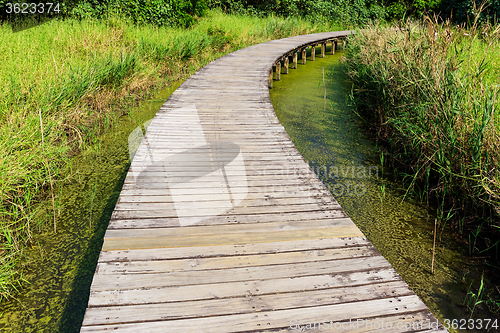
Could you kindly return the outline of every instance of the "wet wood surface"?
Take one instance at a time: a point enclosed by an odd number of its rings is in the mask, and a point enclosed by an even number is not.
[[[352,222],[302,157],[277,119],[270,101],[268,88],[270,79],[280,79],[282,60],[284,71],[301,69],[296,58],[312,45],[321,45],[321,57],[326,54],[326,45],[335,45],[351,32],[343,31],[293,37],[257,45],[226,55],[201,69],[179,87],[164,104],[149,125],[135,154],[106,233],[90,292],[90,296],[81,332],[333,332],[446,332],[429,310]],[[273,75],[272,66],[280,71]]]

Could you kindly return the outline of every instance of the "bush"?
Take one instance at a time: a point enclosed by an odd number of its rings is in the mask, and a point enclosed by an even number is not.
[[[186,27],[192,25],[196,17],[202,16],[205,12],[207,8],[206,0],[82,0],[78,1],[74,0],[60,5],[60,13],[51,15],[50,18],[58,16],[73,17],[81,19],[93,18],[98,19],[107,18],[111,16],[121,16],[129,19],[135,23],[140,24],[149,23],[160,26],[173,26]],[[12,15],[6,14],[8,0],[0,0],[0,20],[7,20],[11,22],[23,19],[28,16]],[[36,19],[41,20],[45,20],[49,18],[45,13]]]
[[[446,17],[451,17],[456,23],[466,23],[464,22],[472,23],[476,15],[478,15],[478,23],[495,22],[500,17],[500,0],[443,0],[441,6],[441,10]],[[484,2],[484,10],[479,10]]]
[[[316,1],[310,0],[285,0],[281,1],[277,0],[270,1],[256,0],[209,0],[208,5],[211,8],[221,8],[224,12],[245,15],[255,15],[259,16],[276,15],[287,17],[292,16],[301,16],[315,22],[322,21],[320,22],[336,21],[350,25],[360,25],[365,24],[369,21],[375,19],[381,20],[386,18],[386,11],[382,5],[378,0],[320,0]]]

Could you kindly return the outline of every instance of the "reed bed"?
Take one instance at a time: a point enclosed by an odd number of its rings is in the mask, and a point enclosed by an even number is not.
[[[113,17],[103,20],[54,20],[37,27],[13,33],[8,25],[0,25],[0,248],[0,298],[9,297],[22,282],[22,264],[29,261],[25,249],[36,245],[36,234],[41,230],[52,229],[53,215],[61,203],[58,199],[57,188],[72,180],[71,167],[72,158],[98,141],[101,134],[110,129],[118,118],[126,114],[133,105],[174,81],[188,76],[209,62],[229,52],[254,44],[283,37],[337,29],[327,24],[316,25],[300,18],[285,19],[273,17],[263,18],[226,15],[214,10],[209,12],[189,29],[136,25],[125,19]],[[52,202],[48,205],[40,205],[45,200]]]
[[[462,234],[469,246],[469,253],[484,255],[486,251],[496,260],[500,254],[500,173],[498,166],[500,159],[500,138],[499,83],[500,66],[498,55],[500,51],[499,26],[473,24],[470,28],[454,26],[449,22],[438,23],[436,19],[427,18],[420,22],[407,21],[396,26],[384,26],[373,24],[350,38],[345,58],[345,65],[353,84],[352,99],[358,111],[377,134],[378,139],[386,143],[392,163],[398,175],[405,180],[409,193],[417,195],[421,200],[436,204],[441,230],[449,224]]]

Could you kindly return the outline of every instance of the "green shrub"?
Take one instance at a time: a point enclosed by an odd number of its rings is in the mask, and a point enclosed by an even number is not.
[[[59,12],[50,15],[44,14],[40,14],[36,16],[31,15],[7,14],[7,9],[10,8],[7,4],[13,2],[9,0],[0,0],[0,21],[6,21],[14,23],[38,21],[37,25],[56,17],[72,17],[82,19],[97,19],[108,18],[114,16],[120,16],[128,19],[135,23],[141,24],[148,23],[161,26],[175,26],[186,27],[192,25],[196,17],[202,16],[208,8],[205,0],[93,0],[71,0],[59,4]],[[45,1],[29,1],[37,3]]]
[[[495,22],[500,16],[500,0],[443,0],[441,6],[441,10],[444,15],[452,18],[455,23],[463,23],[465,22],[472,23],[477,13],[478,15],[478,23]],[[480,11],[479,9],[484,2],[484,10]]]
[[[314,22],[327,22],[335,21],[352,25],[362,25],[373,19],[381,20],[386,18],[386,10],[378,0],[320,0],[316,1],[310,0],[285,0],[281,1],[277,0],[270,1],[248,0],[209,0],[208,5],[211,8],[219,8],[228,13],[247,15],[255,15],[259,16],[276,15],[287,17],[294,16],[300,16],[308,19]]]

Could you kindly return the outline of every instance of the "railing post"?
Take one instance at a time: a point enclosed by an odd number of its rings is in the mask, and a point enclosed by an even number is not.
[[[297,52],[294,52],[293,57],[293,69],[297,69],[297,60],[298,56]]]
[[[284,60],[284,74],[288,74],[289,64],[289,56],[287,55]]]
[[[305,65],[306,63],[306,49],[304,49],[306,48],[302,49],[302,55],[301,53],[302,61],[302,65]]]
[[[311,61],[314,61],[315,59],[315,53],[316,45],[314,44],[312,45],[311,46]]]
[[[279,81],[280,80],[281,70],[281,60],[277,60],[279,61],[276,64],[276,81]]]

